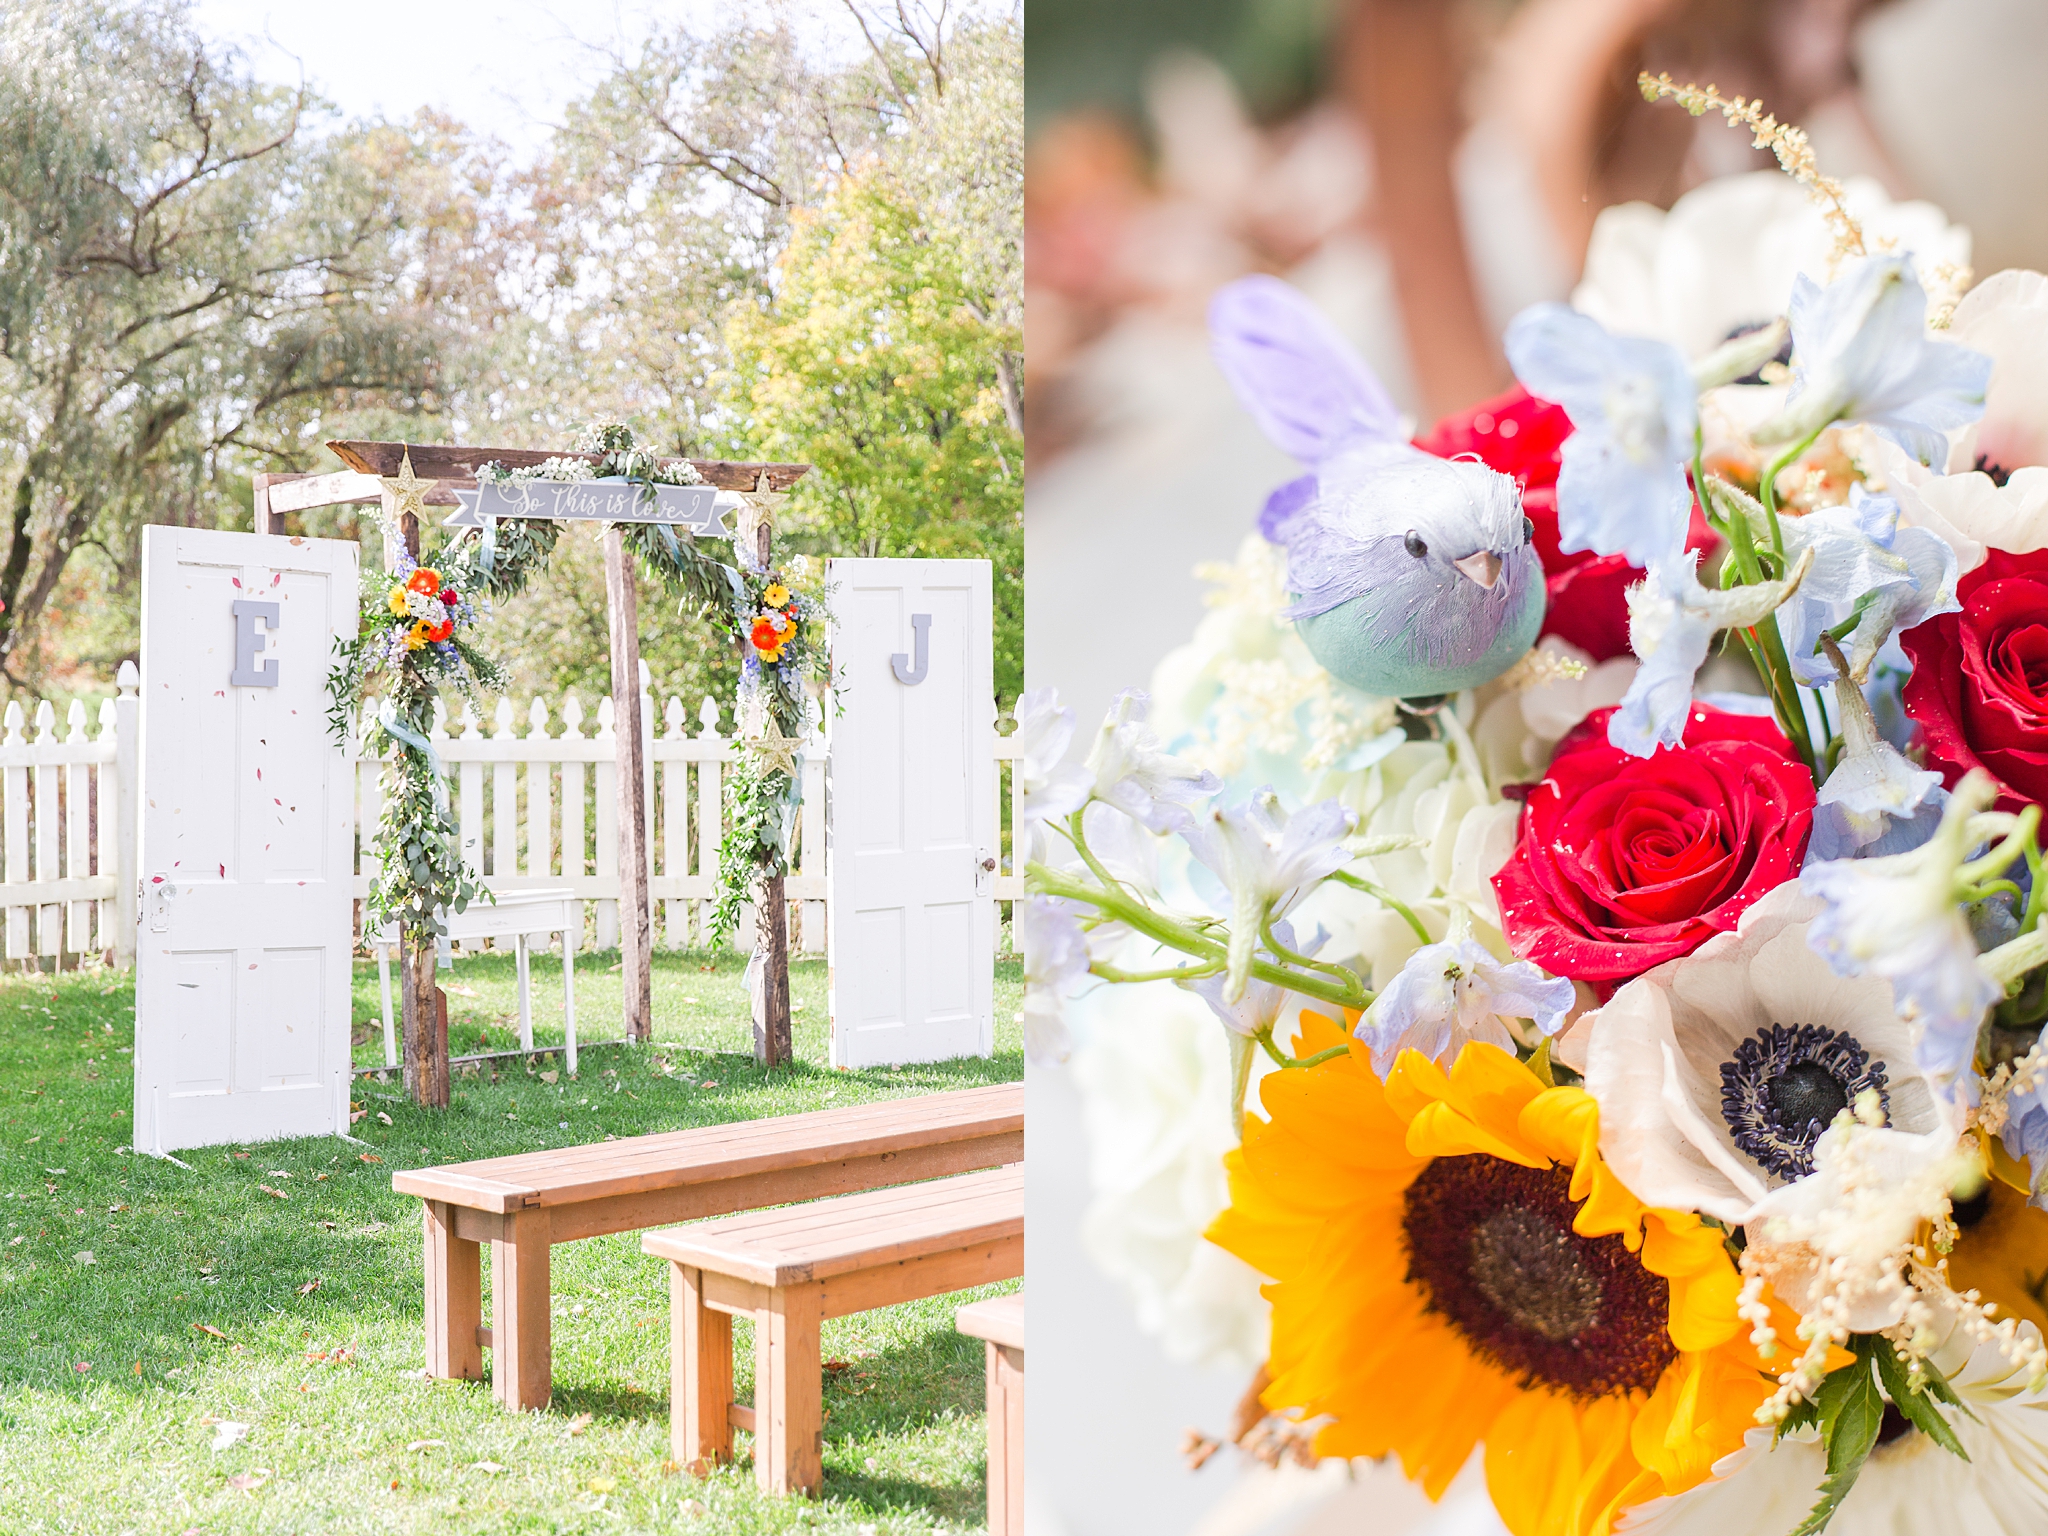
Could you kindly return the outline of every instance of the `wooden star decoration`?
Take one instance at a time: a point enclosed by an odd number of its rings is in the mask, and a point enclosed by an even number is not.
[[[414,473],[407,446],[402,448],[401,473],[396,477],[380,477],[380,484],[393,498],[393,513],[399,520],[409,513],[421,524],[425,524],[430,516],[425,505],[425,497],[438,487],[438,480],[419,480]]]
[[[767,719],[763,735],[748,739],[747,746],[754,755],[758,766],[764,772],[779,772],[794,779],[797,771],[793,756],[801,747],[801,741],[783,735],[778,722],[771,716]]]

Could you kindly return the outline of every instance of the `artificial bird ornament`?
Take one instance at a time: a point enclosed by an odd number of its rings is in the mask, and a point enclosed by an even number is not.
[[[1387,393],[1363,362],[1295,289],[1272,277],[1254,276],[1228,284],[1215,295],[1209,315],[1214,354],[1238,396],[1269,439],[1312,471],[1273,492],[1260,517],[1260,532],[1285,548],[1292,605],[1284,611],[1320,665],[1346,684],[1383,697],[1419,700],[1478,686],[1505,672],[1533,646],[1545,612],[1545,583],[1516,481],[1471,458],[1438,459],[1408,443]]]

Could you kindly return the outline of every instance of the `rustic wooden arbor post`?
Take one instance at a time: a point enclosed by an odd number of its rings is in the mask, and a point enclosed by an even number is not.
[[[604,533],[618,800],[621,963],[627,1033],[637,1041],[651,1038],[651,910],[639,675],[640,669],[636,573],[618,524]],[[418,516],[401,508],[390,482],[409,456],[414,477],[425,486],[422,505],[457,507],[454,491],[475,489],[477,467],[493,462],[510,470],[537,465],[549,459],[580,457],[595,464],[602,455],[501,448],[348,440],[326,444],[349,469],[322,475],[256,474],[252,480],[256,532],[282,534],[286,512],[377,501],[415,559],[420,549]],[[406,1088],[420,1103],[448,1103],[448,1052],[445,1028],[446,997],[434,983],[435,952],[403,942],[400,950]],[[790,1057],[787,909],[779,876],[765,893],[756,924],[762,964],[753,999],[757,1058],[772,1066]],[[808,470],[808,465],[691,460],[704,483],[725,490],[783,492]],[[765,569],[771,551],[769,527],[761,525],[757,550]],[[387,535],[386,562],[395,561],[396,541]]]

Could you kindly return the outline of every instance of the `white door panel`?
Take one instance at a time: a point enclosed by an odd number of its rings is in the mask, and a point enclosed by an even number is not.
[[[140,739],[135,1146],[146,1151],[336,1132],[346,1127],[350,1020],[352,778],[347,753],[326,731],[326,681],[336,639],[354,634],[358,549],[351,543],[151,526],[144,531]]]
[[[834,1064],[851,1067],[944,1059],[993,1051],[994,902],[980,864],[996,852],[990,564],[971,560],[835,560],[829,563],[836,623],[833,656],[841,710],[832,724],[828,863]]]

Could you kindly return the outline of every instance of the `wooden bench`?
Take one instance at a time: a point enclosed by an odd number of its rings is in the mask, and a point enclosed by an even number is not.
[[[756,1484],[769,1492],[818,1494],[822,1479],[822,1407],[820,1328],[822,1320],[1018,1276],[1023,1270],[1023,1167],[1018,1166],[731,1217],[642,1236],[643,1250],[670,1260],[672,1309],[671,1437],[674,1457],[681,1464],[729,1460],[734,1426],[754,1432]],[[755,1400],[751,1409],[732,1402],[731,1314],[751,1314],[755,1327]]]
[[[493,1395],[516,1410],[544,1407],[551,1397],[549,1270],[551,1244],[1016,1163],[1023,1157],[1023,1084],[1012,1083],[401,1172],[394,1174],[393,1189],[424,1200],[426,1370],[436,1377],[481,1379],[483,1345],[493,1349]],[[480,1244],[492,1250],[493,1323],[482,1324]]]
[[[1025,1312],[1022,1292],[975,1303],[957,1310],[955,1324],[961,1333],[986,1341],[987,1491],[989,1536],[1024,1536],[1024,1354]]]

